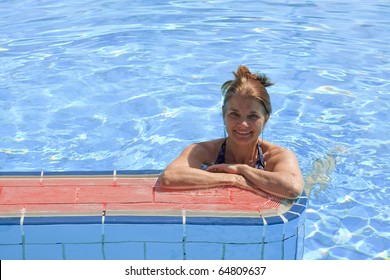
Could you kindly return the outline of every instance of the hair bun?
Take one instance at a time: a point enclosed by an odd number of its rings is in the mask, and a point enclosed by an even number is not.
[[[240,66],[239,67],[237,71],[237,76],[242,77],[253,78],[253,76],[254,76],[246,66],[242,65]]]
[[[268,76],[267,78],[264,74],[252,74],[248,68],[246,66],[242,65],[238,68],[237,72],[234,72],[236,79],[242,78],[243,77],[247,79],[251,79],[255,80],[259,82],[265,87],[267,87],[273,85],[273,83],[269,80]]]

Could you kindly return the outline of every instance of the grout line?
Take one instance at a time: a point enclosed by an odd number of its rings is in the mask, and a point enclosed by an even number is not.
[[[145,240],[143,243],[144,256],[144,260],[148,259],[147,258],[147,248]]]
[[[41,171],[40,180],[40,185],[42,188],[43,185],[43,181],[44,171]]]
[[[66,260],[66,256],[65,243],[62,243],[62,247],[61,245],[62,249],[62,259],[65,260]]]
[[[185,225],[186,225],[186,211],[184,208],[182,211],[182,224]]]
[[[183,256],[183,260],[185,260],[187,259],[186,244],[186,214],[186,210],[184,209],[182,209],[182,226],[183,230],[182,237],[182,242]]]
[[[299,226],[297,226],[296,231],[296,235],[295,248],[294,259],[297,260],[298,256],[298,252],[299,236]],[[304,246],[303,244],[302,246]]]
[[[301,213],[294,212],[292,211],[288,211],[288,213],[292,213],[293,214],[298,215],[299,218],[301,214]]]
[[[22,242],[22,259],[24,260],[26,259],[25,252],[25,241],[24,224],[24,220],[26,208],[24,206],[21,210],[20,226]]]
[[[297,203],[293,204],[294,205],[301,206],[306,208],[306,205]]]
[[[228,188],[229,201],[232,205],[233,201],[233,197],[231,188]]]
[[[283,214],[279,214],[280,217],[283,221],[283,226],[282,241],[281,239],[282,243],[281,254],[281,259],[284,260],[285,258],[285,239],[286,231],[286,227],[289,221],[285,218]]]
[[[101,246],[103,259],[104,260],[106,259],[105,246],[105,232],[104,228],[106,227],[104,225],[105,221],[106,211],[104,208],[102,211],[102,226],[101,239],[102,237],[101,241],[102,247]],[[104,205],[103,207],[105,208]]]
[[[106,212],[105,208],[102,212],[102,224],[104,227]],[[104,228],[103,230],[103,235],[104,233]]]
[[[267,226],[267,224],[268,226],[267,221],[261,213],[260,216],[262,218],[263,222],[263,226],[262,241],[261,258],[261,260],[264,260],[264,255],[265,243],[265,239]]]
[[[278,214],[283,221],[284,224],[287,224],[288,223],[288,219],[285,218],[283,214],[279,214],[278,212]]]
[[[80,187],[76,187],[75,199],[74,203],[77,203],[78,199],[79,201],[79,197],[80,193],[79,195]]]
[[[20,226],[23,227],[24,223],[25,213],[26,209],[24,206],[21,210],[21,211]]]
[[[117,172],[115,169],[113,172],[113,186],[116,187],[117,185]]]

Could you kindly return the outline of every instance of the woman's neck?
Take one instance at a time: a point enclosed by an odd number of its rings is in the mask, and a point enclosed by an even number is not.
[[[239,145],[228,139],[226,143],[225,158],[225,162],[227,163],[238,164],[247,164],[253,167],[256,163],[258,155],[257,147],[258,141],[255,142],[247,145]]]

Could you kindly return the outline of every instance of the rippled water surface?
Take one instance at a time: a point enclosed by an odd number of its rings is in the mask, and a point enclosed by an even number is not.
[[[305,176],[310,199],[307,213],[305,259],[389,259],[390,251],[390,194],[389,150],[390,64],[390,5],[387,0],[361,1],[304,0],[296,1],[232,1],[225,0],[205,1],[52,1],[6,1],[0,4],[0,171],[62,170],[162,169],[190,143],[223,136],[220,85],[231,77],[238,65],[245,64],[252,70],[266,73],[276,84],[270,90],[274,112],[264,132],[264,138],[291,149],[296,153]]]

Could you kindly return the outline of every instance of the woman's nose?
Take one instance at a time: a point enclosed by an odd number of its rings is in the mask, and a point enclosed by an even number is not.
[[[239,125],[240,125],[244,127],[248,127],[249,125],[246,119],[247,118],[240,118],[239,123],[238,121]]]

